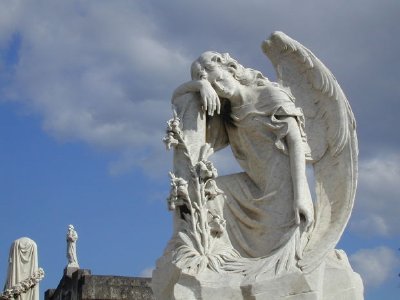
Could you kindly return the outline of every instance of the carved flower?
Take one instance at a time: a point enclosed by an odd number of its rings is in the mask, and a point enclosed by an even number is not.
[[[177,205],[178,206],[183,205],[185,201],[189,201],[188,185],[187,181],[182,178],[178,177],[177,177],[172,173],[170,173],[171,181],[171,186],[170,195],[167,200],[168,202],[168,206],[170,210],[175,210]]]
[[[0,299],[15,299],[20,295],[27,292],[30,288],[34,287],[37,283],[43,279],[45,275],[43,268],[39,268],[38,270],[34,272],[31,276],[27,278],[8,289],[5,289],[3,293],[1,294],[0,292]]]
[[[167,136],[163,138],[163,142],[165,143],[167,150],[170,150],[172,148],[170,147],[174,147],[179,144],[179,142],[176,138],[175,140],[174,133],[171,131],[167,133]]]
[[[225,232],[226,224],[226,220],[224,219],[218,215],[213,215],[212,219],[209,224],[210,230],[211,235],[215,237],[219,237]]]
[[[219,189],[215,181],[216,180],[208,180],[205,186],[205,194],[209,201],[210,200],[211,200],[215,198],[215,197],[225,193],[220,189]]]
[[[183,201],[177,197],[175,197],[171,195],[167,199],[168,205],[168,209],[171,211],[175,210],[177,206],[183,205]]]
[[[218,175],[216,168],[213,166],[212,162],[208,161],[201,161],[197,163],[197,169],[199,177],[203,180],[206,180],[212,178],[216,178]]]
[[[180,123],[180,119],[178,117],[174,117],[174,118],[169,120],[167,123],[167,132],[172,132],[177,134],[181,134]]]
[[[1,296],[3,297],[1,298],[8,299],[14,298],[14,295],[11,289],[6,289]]]
[[[167,150],[170,150],[172,146],[173,147],[174,147],[179,144],[179,136],[182,140],[182,132],[180,128],[180,122],[179,118],[175,116],[174,118],[169,120],[167,123],[167,127],[166,131],[167,135],[163,138],[163,142],[166,144]]]

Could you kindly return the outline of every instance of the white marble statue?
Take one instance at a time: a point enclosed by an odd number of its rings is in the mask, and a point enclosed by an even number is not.
[[[78,239],[78,235],[76,231],[75,230],[73,225],[68,225],[68,230],[66,235],[67,247],[67,257],[68,263],[67,268],[79,268],[78,260],[77,258],[76,243]]]
[[[164,140],[168,149],[174,148],[174,169],[171,175],[171,193],[167,203],[174,212],[174,234],[153,274],[153,290],[157,299],[290,299],[363,299],[363,288],[359,275],[353,272],[343,251],[334,249],[348,221],[353,206],[357,177],[357,142],[354,117],[346,97],[332,74],[310,50],[281,32],[276,32],[261,46],[272,62],[277,72],[278,82],[271,82],[258,71],[244,67],[226,53],[205,52],[191,65],[191,80],[176,88],[172,98],[174,117],[168,122],[167,135]],[[243,172],[218,177],[217,171],[208,158],[212,153],[229,145]],[[312,165],[314,172],[316,198],[312,199],[306,173],[306,164]]]
[[[39,281],[43,279],[44,275],[44,270],[38,267],[38,257],[37,246],[35,242],[27,237],[23,237],[14,241],[10,249],[7,280],[4,288],[4,292],[0,295],[0,299],[36,300],[39,300]]]

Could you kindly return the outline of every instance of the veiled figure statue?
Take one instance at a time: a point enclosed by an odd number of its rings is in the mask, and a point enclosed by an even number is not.
[[[174,170],[171,174],[171,194],[168,200],[170,209],[175,211],[175,232],[153,275],[153,287],[156,297],[164,299],[223,299],[230,291],[233,299],[270,299],[290,297],[297,299],[362,299],[362,284],[358,275],[352,271],[344,252],[334,249],[348,221],[353,205],[357,176],[357,143],[354,117],[346,97],[332,74],[311,51],[281,32],[276,32],[261,46],[276,68],[278,82],[271,82],[258,71],[244,67],[226,53],[205,52],[191,65],[191,80],[176,88],[172,98],[174,117],[168,123],[165,141],[167,148],[174,147]],[[243,172],[217,177],[217,171],[207,157],[228,145]],[[312,198],[306,174],[306,164],[313,166],[316,198]],[[172,269],[176,273],[165,284],[165,277]],[[348,275],[328,273],[333,267]],[[339,275],[347,281],[337,285]],[[276,291],[277,284],[282,288]]]
[[[44,278],[44,270],[38,267],[38,255],[37,246],[35,242],[29,238],[23,237],[14,241],[10,247],[9,260],[7,279],[4,288],[4,292],[0,295],[0,299],[34,300],[39,300],[39,282]]]

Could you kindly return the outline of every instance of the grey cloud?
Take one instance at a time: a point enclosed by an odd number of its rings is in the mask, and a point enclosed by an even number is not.
[[[220,51],[228,51],[246,65],[266,72],[269,78],[274,72],[269,63],[259,49],[260,42],[272,31],[281,29],[308,47],[332,70],[348,96],[358,120],[361,149],[361,155],[370,156],[384,145],[390,149],[398,148],[398,140],[391,138],[396,135],[395,124],[399,104],[400,90],[397,82],[400,77],[400,65],[397,56],[400,50],[400,44],[397,38],[398,18],[400,3],[394,0],[376,1],[347,1],[341,0],[336,2],[304,1],[295,4],[291,1],[249,1],[245,3],[228,1],[204,1],[197,3],[179,1],[179,12],[168,3],[154,9],[158,12],[157,16],[168,31],[175,33],[168,37],[179,45],[186,43],[187,52],[199,53],[204,50],[213,49]]]

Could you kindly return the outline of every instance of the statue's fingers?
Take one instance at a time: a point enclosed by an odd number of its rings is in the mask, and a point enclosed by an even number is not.
[[[312,229],[310,228],[314,225],[314,221],[315,221],[313,217],[311,217],[310,220],[310,227],[309,225],[310,229]]]
[[[208,100],[208,112],[209,116],[212,116],[213,114],[213,109],[212,98],[209,97]]]
[[[203,110],[206,111],[207,111],[207,101],[206,97],[202,97],[202,102]]]
[[[306,217],[306,231],[310,231],[309,230],[312,226],[314,222],[314,221],[313,217],[309,214],[307,214]]]
[[[216,96],[216,106],[217,114],[220,114],[221,104],[218,96]]]
[[[299,209],[295,209],[295,221],[296,225],[300,225],[300,216]]]
[[[211,103],[212,101],[212,103],[211,107],[212,113],[213,116],[216,109],[216,102],[214,97],[213,96]]]

